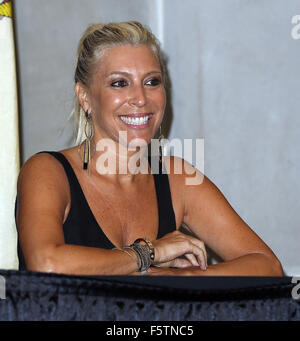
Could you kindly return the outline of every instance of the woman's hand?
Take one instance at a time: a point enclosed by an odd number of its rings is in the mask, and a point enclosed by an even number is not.
[[[199,269],[199,266],[192,266],[184,268],[164,267],[165,268],[159,267],[155,267],[151,266],[147,271],[147,276],[198,276],[204,273],[205,272],[201,270],[203,269]]]
[[[153,264],[157,267],[168,267],[185,268],[193,266],[201,267],[202,270],[206,270],[207,266],[207,256],[205,247],[204,243],[200,240],[192,236],[183,233],[178,231],[174,231],[174,232],[167,234],[163,237],[152,242],[155,249],[155,258]]]

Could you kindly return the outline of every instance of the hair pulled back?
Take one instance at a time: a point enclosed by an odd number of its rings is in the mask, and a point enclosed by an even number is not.
[[[157,57],[160,65],[164,84],[166,83],[166,69],[159,42],[152,32],[137,21],[128,21],[130,22],[125,22],[102,24],[91,24],[85,31],[79,42],[77,50],[77,60],[74,79],[75,84],[79,82],[87,87],[89,87],[93,79],[93,76],[102,56],[107,49],[115,46],[129,44],[135,46],[142,44],[149,46]],[[85,115],[77,98],[76,97],[73,112],[75,123],[76,145],[82,142],[83,136],[83,132],[85,121]]]

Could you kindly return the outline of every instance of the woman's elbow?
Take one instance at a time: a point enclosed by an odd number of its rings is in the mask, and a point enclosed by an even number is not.
[[[57,262],[56,261],[54,256],[49,252],[39,252],[41,253],[32,254],[28,259],[26,262],[26,266],[29,271],[41,272],[48,273],[57,273],[61,272],[61,268],[60,270]]]
[[[249,255],[254,256],[253,261],[255,258],[255,262],[251,265],[253,265],[254,275],[261,276],[280,277],[284,276],[284,274],[282,266],[278,258],[274,255],[269,253],[261,252],[255,252]]]
[[[284,274],[283,269],[281,263],[278,258],[274,255],[268,255],[264,254],[265,258],[266,256],[267,263],[266,261],[267,272],[266,276],[282,277]]]
[[[276,276],[280,277],[284,276],[283,268],[281,263],[275,256],[275,259],[273,261],[274,276]]]

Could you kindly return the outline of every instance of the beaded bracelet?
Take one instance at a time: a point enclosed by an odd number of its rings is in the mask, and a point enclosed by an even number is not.
[[[150,257],[151,261],[154,261],[155,257],[155,251],[154,247],[152,243],[149,239],[145,238],[139,238],[135,240],[134,244],[136,243],[140,243],[142,241],[146,244],[148,248],[150,253]]]
[[[136,252],[140,259],[140,267],[138,270],[139,272],[143,272],[147,271],[151,264],[150,252],[149,251],[147,247],[138,243],[133,243],[130,247],[132,250]]]
[[[137,243],[129,246],[125,246],[124,248],[113,248],[113,250],[118,250],[123,252],[127,254],[133,259],[134,259],[137,265],[137,271],[142,273],[140,274],[145,275],[147,271],[151,264],[150,254],[146,246]],[[135,254],[136,255],[136,259],[135,260],[133,255],[132,255],[127,251],[124,249],[131,249]]]
[[[145,274],[151,265],[152,262],[155,258],[155,253],[153,245],[149,239],[143,238],[137,238],[134,243],[129,246],[126,246],[122,248],[113,248],[115,249],[124,252],[129,255],[132,259],[134,259],[137,265],[138,269],[137,271],[142,272],[140,273]],[[135,260],[134,256],[124,249],[130,249],[135,253],[136,257],[136,259]],[[147,245],[143,245],[139,242],[143,242]]]

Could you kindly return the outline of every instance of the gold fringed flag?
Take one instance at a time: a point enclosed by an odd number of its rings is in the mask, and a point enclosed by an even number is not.
[[[17,242],[17,235],[14,217],[14,206],[16,194],[16,185],[19,168],[19,148],[18,125],[18,112],[17,89],[14,38],[13,30],[12,7],[11,1],[6,1],[0,0],[0,269],[18,269],[18,261],[16,248]]]

